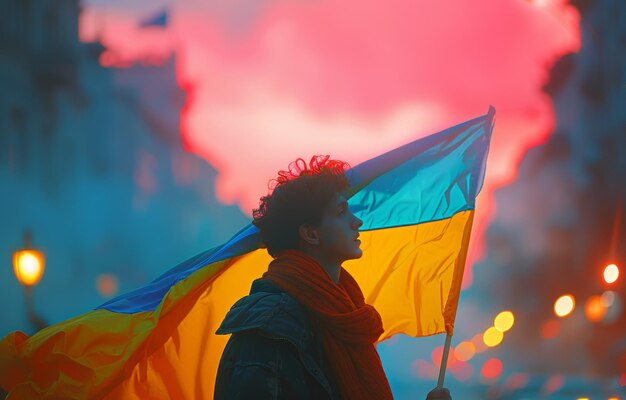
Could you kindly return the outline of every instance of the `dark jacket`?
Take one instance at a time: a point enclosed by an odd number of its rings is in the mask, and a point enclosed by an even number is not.
[[[223,400],[244,399],[305,399],[318,400],[339,398],[338,389],[326,361],[317,319],[292,297],[267,281],[258,280],[253,283],[250,294],[234,304],[215,334],[232,334],[222,355],[218,369],[215,387],[215,399]]]

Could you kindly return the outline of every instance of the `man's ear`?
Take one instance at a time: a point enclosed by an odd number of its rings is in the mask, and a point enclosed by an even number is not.
[[[302,224],[299,228],[299,235],[301,240],[305,243],[311,245],[319,245],[320,241],[318,229],[310,225]]]

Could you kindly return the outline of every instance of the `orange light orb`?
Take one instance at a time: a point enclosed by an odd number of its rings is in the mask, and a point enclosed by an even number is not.
[[[570,314],[574,309],[575,305],[575,301],[573,295],[563,295],[557,299],[554,305],[554,311],[556,315],[560,317],[564,317]]]
[[[26,249],[24,250],[16,251],[13,256],[14,273],[19,283],[25,286],[32,286],[37,284],[40,280],[43,274],[45,267],[45,259],[43,253],[39,251],[31,249]]]
[[[619,269],[617,265],[615,264],[610,264],[605,267],[603,275],[606,283],[611,284],[618,280],[619,274]]]
[[[592,322],[597,322],[601,320],[606,313],[606,308],[603,303],[602,297],[596,295],[591,297],[586,301],[585,308],[585,313],[588,320]]]
[[[103,273],[98,276],[96,280],[96,287],[99,293],[104,297],[109,297],[116,294],[118,291],[119,284],[116,276],[112,274],[108,273]]]
[[[542,335],[544,339],[551,339],[555,337],[559,334],[560,330],[560,322],[557,320],[551,319],[544,322],[541,327],[541,335]]]
[[[475,345],[469,341],[464,341],[456,346],[454,353],[457,360],[464,361],[468,361],[475,355],[476,351]]]

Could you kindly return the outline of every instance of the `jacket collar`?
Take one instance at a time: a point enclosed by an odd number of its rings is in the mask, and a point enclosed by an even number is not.
[[[302,350],[309,342],[310,324],[305,309],[293,298],[275,286],[268,282],[259,279],[253,282],[250,293],[235,303],[224,319],[221,325],[215,333],[219,335],[237,333],[252,330],[256,330],[267,336],[278,339],[288,340]]]

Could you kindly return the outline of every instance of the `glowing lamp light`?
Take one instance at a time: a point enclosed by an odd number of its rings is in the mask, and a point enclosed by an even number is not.
[[[605,267],[603,274],[604,279],[606,283],[611,284],[615,282],[618,279],[619,275],[619,269],[617,265],[615,264],[610,264]]]
[[[31,249],[25,249],[14,252],[13,257],[14,272],[17,279],[20,284],[26,286],[34,286],[39,282],[43,274],[45,266],[45,258],[42,252]]]
[[[501,332],[505,332],[511,329],[514,323],[514,314],[510,311],[503,311],[497,315],[494,321],[494,327]]]
[[[483,335],[483,340],[486,346],[490,347],[494,347],[498,345],[502,342],[503,338],[503,333],[495,328],[496,327],[489,327],[491,328],[487,329]]]
[[[575,306],[575,301],[573,295],[563,295],[557,299],[554,305],[554,310],[555,314],[559,317],[564,317],[570,314],[573,310]]]

